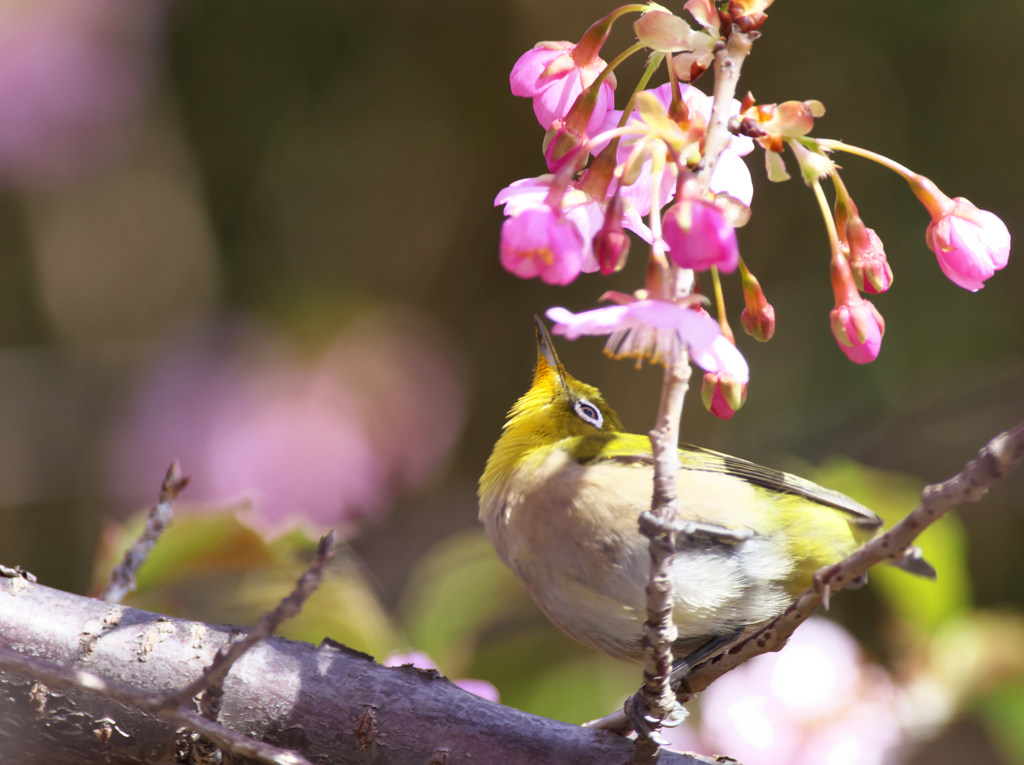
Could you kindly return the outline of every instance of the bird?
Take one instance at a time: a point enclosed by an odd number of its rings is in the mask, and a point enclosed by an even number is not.
[[[577,642],[618,659],[641,661],[649,564],[648,539],[639,531],[638,517],[652,506],[654,465],[649,436],[625,432],[621,420],[598,389],[571,376],[561,364],[545,324],[536,319],[538,356],[531,387],[513,406],[479,482],[479,516],[500,560],[510,568],[547,618]],[[783,612],[812,583],[815,572],[846,557],[875,536],[883,522],[874,512],[844,495],[802,478],[697,446],[679,445],[678,532],[672,567],[674,621],[679,635],[672,648],[676,660],[674,678],[712,657]],[[922,576],[934,576],[934,571],[915,547],[895,564]]]

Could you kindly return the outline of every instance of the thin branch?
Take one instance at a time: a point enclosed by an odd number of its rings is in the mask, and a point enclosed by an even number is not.
[[[897,524],[842,561],[817,572],[814,586],[805,592],[781,615],[767,625],[749,640],[701,667],[684,680],[680,697],[683,702],[705,688],[718,677],[757,655],[782,649],[797,627],[821,605],[827,605],[830,594],[883,561],[901,559],[917,537],[929,526],[957,505],[979,501],[993,484],[1006,475],[1024,459],[1024,421],[1012,429],[993,438],[960,473],[946,481],[926,486],[922,492],[921,503]]]
[[[101,596],[102,600],[112,603],[120,603],[136,586],[136,575],[160,536],[173,519],[172,503],[189,482],[190,478],[182,475],[180,464],[176,459],[171,465],[161,486],[158,503],[150,510],[146,528],[125,554],[123,561],[112,569],[109,581]]]
[[[268,765],[311,765],[307,759],[293,752],[261,742],[211,721],[194,711],[165,706],[163,697],[131,686],[105,679],[93,673],[69,669],[54,663],[27,656],[0,646],[0,668],[29,676],[48,685],[87,691],[123,703],[199,732],[226,750],[250,757]]]
[[[680,421],[691,372],[687,359],[666,367],[660,405],[655,427],[650,433],[654,463],[654,490],[651,512],[641,515],[640,530],[648,539],[651,565],[647,589],[647,620],[644,625],[644,682],[640,690],[626,702],[634,719],[653,723],[651,734],[641,729],[638,733],[633,763],[637,765],[656,761],[660,746],[654,732],[678,707],[670,681],[673,658],[672,646],[678,634],[673,619],[673,597],[671,571],[676,539],[672,527],[678,512],[677,484],[679,467],[678,450]],[[751,36],[734,27],[723,48],[716,53],[714,99],[703,155],[697,169],[698,180],[706,190],[721,154],[733,138],[728,129],[729,112],[744,61],[752,46]]]
[[[647,614],[642,641],[644,652],[644,681],[639,691],[627,701],[636,714],[658,725],[678,707],[670,682],[673,658],[672,645],[679,634],[673,619],[673,592],[671,570],[676,535],[672,525],[678,514],[677,480],[680,466],[678,452],[680,420],[691,373],[689,362],[685,358],[665,367],[661,400],[654,430],[649,433],[654,459],[654,487],[651,511],[641,514],[640,530],[649,539],[650,571],[646,592]],[[653,735],[647,735],[642,729],[638,731],[634,763],[653,762],[661,744]]]
[[[299,578],[292,593],[283,599],[274,610],[261,615],[253,629],[240,640],[233,642],[227,651],[220,650],[201,676],[181,690],[166,696],[163,702],[170,707],[182,707],[201,694],[199,705],[202,718],[212,722],[217,722],[222,706],[224,681],[232,666],[249,650],[259,642],[272,635],[283,622],[299,614],[305,602],[316,590],[322,581],[325,568],[333,560],[335,553],[335,536],[332,530],[318,544],[316,560]],[[217,745],[221,742],[201,734],[191,742],[191,758],[194,765],[206,765],[217,761]]]
[[[922,492],[921,503],[901,521],[842,561],[817,572],[814,585],[797,598],[789,608],[746,641],[694,669],[681,683],[678,696],[680,702],[685,703],[721,676],[756,656],[783,648],[791,635],[819,606],[826,605],[830,594],[882,562],[902,559],[917,537],[930,525],[958,505],[980,501],[991,486],[1024,460],[1024,421],[1012,429],[993,438],[961,472],[946,481],[926,486]],[[585,727],[626,733],[631,725],[624,712],[618,711],[598,720],[586,723]]]

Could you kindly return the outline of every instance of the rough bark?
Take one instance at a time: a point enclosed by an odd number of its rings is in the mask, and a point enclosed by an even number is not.
[[[254,647],[233,667],[225,683],[220,722],[270,744],[294,749],[315,763],[387,763],[417,765],[448,763],[496,763],[516,765],[625,763],[632,754],[632,742],[617,735],[542,718],[490,702],[463,691],[435,673],[409,667],[385,668],[365,655],[327,641],[318,646],[273,637]],[[0,647],[157,693],[179,690],[195,678],[242,629],[171,618],[66,593],[16,577],[0,579]],[[0,759],[2,763],[66,765],[89,763],[174,763],[185,733],[166,721],[87,691],[44,687],[30,676],[0,672]],[[706,763],[714,760],[665,752],[662,763]]]

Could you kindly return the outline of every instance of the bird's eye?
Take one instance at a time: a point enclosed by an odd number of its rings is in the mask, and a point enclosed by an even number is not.
[[[580,398],[574,404],[574,411],[580,418],[599,429],[603,427],[603,416],[598,408],[585,399]]]

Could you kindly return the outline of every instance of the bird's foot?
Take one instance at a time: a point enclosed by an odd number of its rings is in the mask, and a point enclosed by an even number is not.
[[[642,693],[638,692],[629,698],[625,705],[624,710],[632,728],[637,732],[638,736],[650,739],[659,746],[666,746],[670,743],[657,734],[657,730],[662,727],[671,728],[682,724],[688,716],[688,710],[677,701],[673,700],[673,705],[664,718],[652,713],[645,705],[641,697]]]
[[[691,521],[671,521],[658,518],[647,510],[640,517],[640,527],[642,532],[649,537],[660,534],[674,533],[679,537],[697,541],[711,541],[733,545],[748,540],[754,535],[750,529],[742,528],[732,529],[707,523]]]

